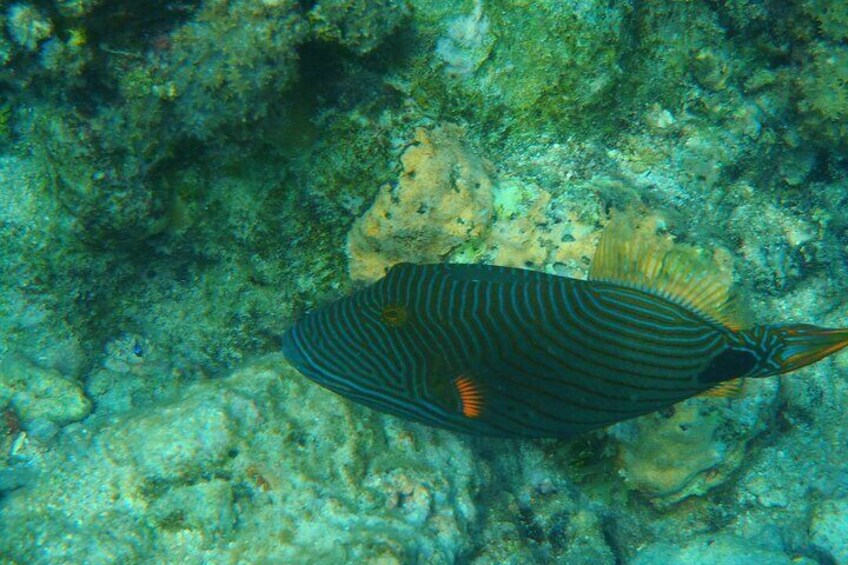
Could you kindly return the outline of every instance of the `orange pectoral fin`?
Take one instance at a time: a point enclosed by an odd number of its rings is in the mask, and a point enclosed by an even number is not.
[[[483,394],[478,385],[470,378],[464,375],[461,375],[454,380],[454,384],[458,393],[463,415],[469,418],[478,418],[482,413],[484,402]]]

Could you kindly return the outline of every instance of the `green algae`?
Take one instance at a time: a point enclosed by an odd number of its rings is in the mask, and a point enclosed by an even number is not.
[[[12,114],[10,105],[6,104],[0,106],[0,140],[8,140],[12,133],[11,124],[11,114]]]
[[[574,123],[612,104],[612,95],[623,71],[620,65],[622,26],[628,10],[626,6],[597,3],[586,3],[568,6],[558,2],[538,2],[531,4],[524,2],[496,2],[491,5],[493,34],[499,36],[491,57],[499,63],[491,69],[483,69],[484,75],[480,80],[503,93],[505,107],[530,122],[565,131],[574,127]],[[533,41],[527,42],[525,37],[532,37]],[[509,71],[521,68],[521,73]]]
[[[822,35],[834,41],[839,41],[848,38],[848,7],[843,3],[824,0],[807,0],[802,3],[802,10],[807,14],[814,19]]]
[[[807,136],[820,136],[824,143],[845,144],[848,139],[848,130],[845,125],[848,114],[848,46],[824,43],[814,43],[808,51],[809,62],[805,66],[805,72],[798,80],[798,87],[804,98],[797,104],[804,118],[803,127]]]

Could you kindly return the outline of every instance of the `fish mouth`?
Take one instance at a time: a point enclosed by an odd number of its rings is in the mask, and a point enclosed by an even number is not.
[[[780,329],[783,343],[783,347],[778,357],[778,361],[781,367],[780,373],[789,372],[816,362],[848,346],[848,328],[833,329],[807,325],[799,325]]]
[[[309,355],[308,348],[304,348],[302,341],[303,337],[297,325],[290,327],[283,335],[282,340],[282,353],[290,365],[300,373],[306,377],[330,389],[333,381],[332,375],[321,369]]]

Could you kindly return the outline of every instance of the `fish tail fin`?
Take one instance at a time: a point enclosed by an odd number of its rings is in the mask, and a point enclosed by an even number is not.
[[[775,327],[771,329],[779,336],[781,345],[775,356],[780,366],[779,374],[795,370],[813,363],[837,352],[848,346],[848,328],[825,328],[804,324]]]

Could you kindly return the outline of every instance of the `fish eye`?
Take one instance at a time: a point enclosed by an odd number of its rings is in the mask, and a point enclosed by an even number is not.
[[[386,325],[392,327],[399,327],[405,324],[408,319],[408,311],[403,305],[395,304],[389,304],[382,308],[380,315],[380,320]]]

